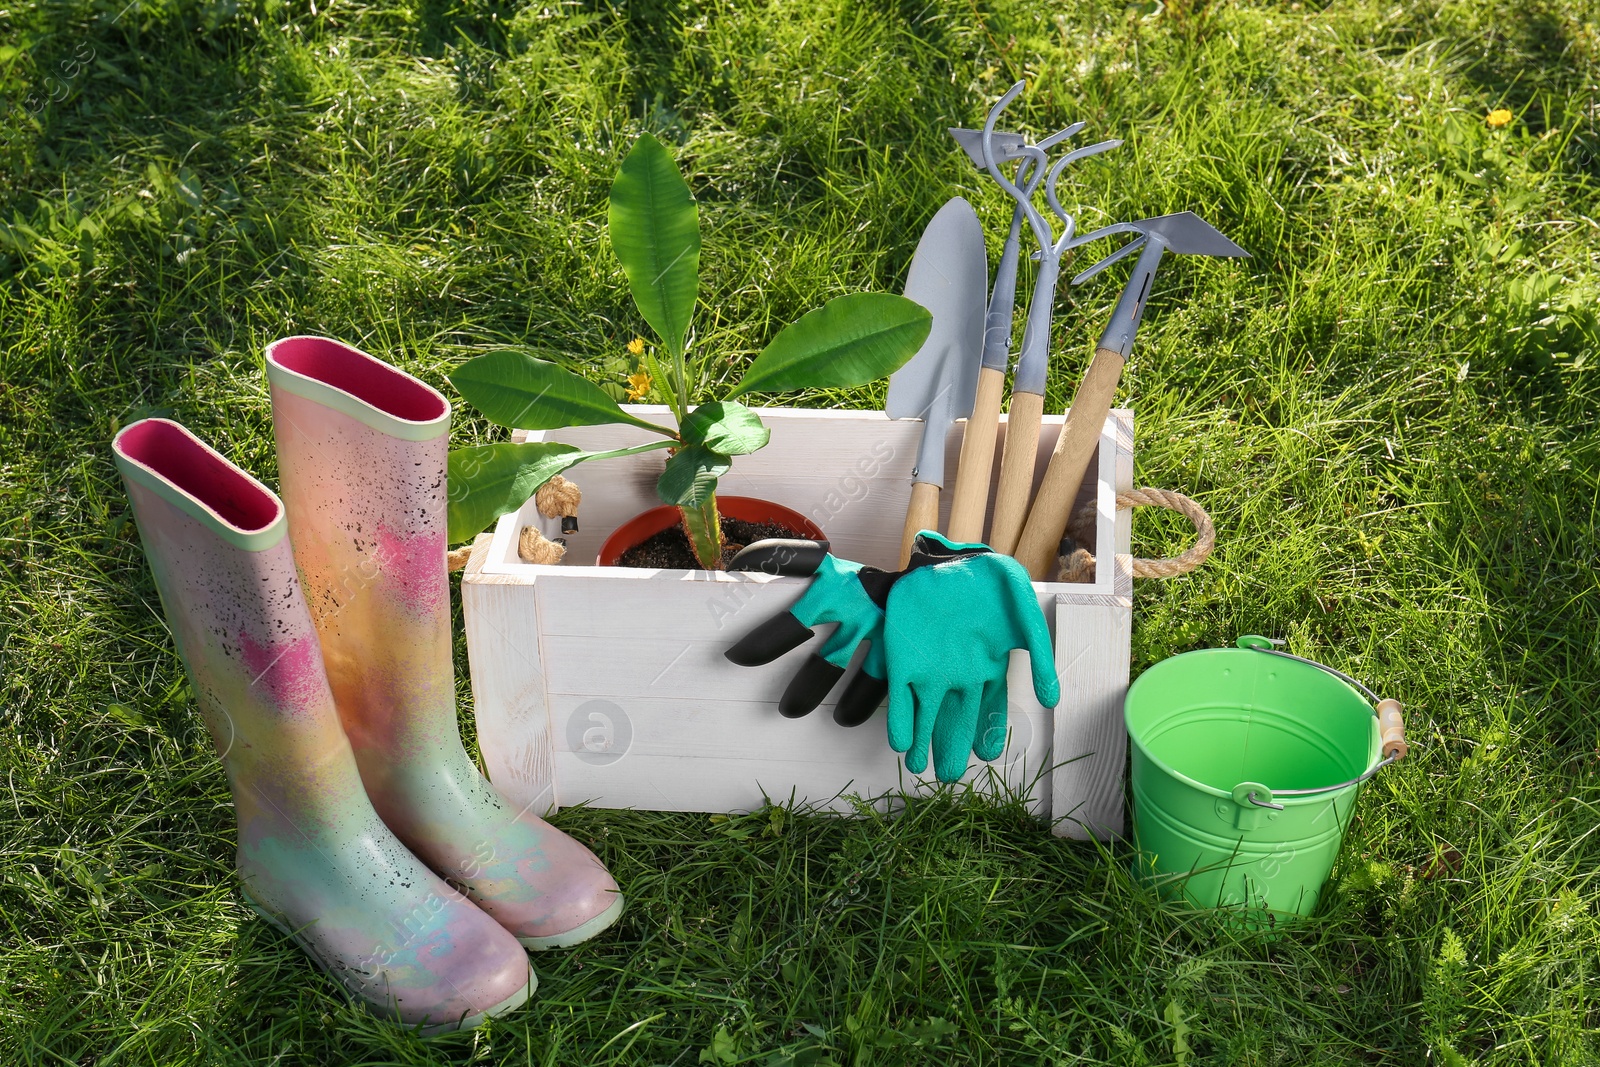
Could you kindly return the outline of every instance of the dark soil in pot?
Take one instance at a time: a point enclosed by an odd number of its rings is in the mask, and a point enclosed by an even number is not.
[[[623,552],[617,560],[616,566],[642,568],[698,569],[700,565],[693,553],[682,525],[675,525],[652,536]],[[740,549],[755,541],[771,538],[792,538],[806,536],[785,526],[771,523],[754,523],[723,516],[720,521],[724,544],[722,560],[725,566]]]

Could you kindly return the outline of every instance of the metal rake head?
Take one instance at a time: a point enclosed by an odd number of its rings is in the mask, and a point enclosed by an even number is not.
[[[1017,81],[991,108],[982,131],[950,131],[975,162],[981,161],[992,177],[1016,201],[1028,220],[1039,245],[1038,257],[1059,258],[1062,252],[1074,245],[1075,219],[1061,206],[1057,193],[1057,186],[1061,173],[1071,164],[1120,146],[1121,140],[1111,139],[1071,151],[1057,159],[1046,172],[1047,150],[1083,130],[1085,123],[1077,122],[1035,144],[1027,144],[1020,134],[996,132],[995,127],[1001,115],[1025,88],[1025,81]],[[1048,207],[1063,225],[1058,238],[1032,200],[1041,174],[1046,174],[1044,184]],[[1017,172],[1021,180],[1031,161],[1033,181],[1020,184],[1005,177],[998,164],[1019,158],[1025,161]]]

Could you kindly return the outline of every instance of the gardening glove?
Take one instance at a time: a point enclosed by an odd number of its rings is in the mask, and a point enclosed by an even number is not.
[[[1007,701],[1006,677],[1010,651],[1020,648],[1029,651],[1035,693],[1042,706],[1055,707],[1060,695],[1050,634],[1026,570],[1015,560],[978,544],[956,544],[930,530],[918,533],[908,569],[894,582],[886,603],[884,641],[890,684],[888,735],[892,749],[905,753],[906,769],[919,774],[927,768],[930,741],[937,778],[955,782],[966,771],[970,754],[988,762],[1003,753],[1006,737]]]
[[[780,701],[779,712],[786,717],[800,717],[814,710],[843,676],[860,643],[869,645],[861,668],[843,692],[832,717],[842,726],[857,726],[869,719],[888,691],[883,643],[884,601],[898,572],[885,572],[831,555],[827,542],[775,539],[753,542],[730,560],[729,569],[813,577],[812,583],[791,608],[757,627],[724,653],[729,660],[743,666],[765,665],[814,636],[814,625],[837,624],[819,651],[811,655],[792,679]]]

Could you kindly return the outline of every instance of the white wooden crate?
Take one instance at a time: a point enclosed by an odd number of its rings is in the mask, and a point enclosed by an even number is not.
[[[883,708],[863,726],[847,730],[832,722],[830,702],[802,720],[783,719],[776,704],[792,674],[821,636],[764,668],[735,667],[722,652],[752,627],[794,603],[809,579],[698,571],[593,567],[600,542],[623,521],[658,503],[654,486],[666,457],[660,451],[580,466],[567,473],[583,488],[579,534],[569,535],[567,561],[557,566],[528,565],[517,557],[517,533],[528,524],[556,533],[530,503],[478,539],[461,583],[478,735],[487,774],[509,798],[538,812],[584,802],[598,807],[721,812],[754,811],[768,798],[849,811],[847,796],[882,797],[918,787],[886,742]],[[1034,583],[1053,636],[1063,698],[1055,710],[1034,700],[1025,652],[1014,652],[1008,678],[1011,730],[1006,753],[991,766],[974,760],[966,776],[980,787],[1027,791],[1033,809],[1065,836],[1105,838],[1123,833],[1124,697],[1129,677],[1131,589],[1129,512],[1115,510],[1115,493],[1132,488],[1132,412],[1115,409],[1107,421],[1079,501],[1094,500],[1098,511],[1095,556],[1101,561],[1094,584]],[[761,452],[738,458],[718,485],[721,494],[763,497],[808,515],[826,532],[837,556],[894,569],[921,423],[889,420],[880,412],[764,409],[772,440]],[[517,435],[599,449],[642,443],[655,435],[629,426],[595,426]],[[1046,415],[1039,440],[1041,475],[1064,417]],[[947,437],[947,470],[956,471],[964,422]],[[663,407],[635,406],[628,410],[660,423],[671,419]],[[942,500],[941,529],[948,516],[949,491]]]

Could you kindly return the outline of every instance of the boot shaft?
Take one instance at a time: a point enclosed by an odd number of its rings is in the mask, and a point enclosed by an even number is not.
[[[126,427],[112,442],[115,460],[127,487],[145,553],[200,712],[230,778],[243,836],[258,831],[258,816],[287,817],[308,834],[356,799],[341,760],[347,748],[323,669],[319,644],[296,575],[283,504],[271,491],[174,422],[149,418]]]
[[[408,767],[425,765],[442,746],[460,747],[455,708],[450,623],[450,591],[444,560],[447,544],[447,457],[450,405],[438,391],[357,349],[325,338],[293,337],[273,343],[266,351],[282,486],[294,555],[310,603],[338,709],[372,791],[385,789],[371,774],[405,774]],[[384,753],[382,763],[361,758],[367,751]]]

